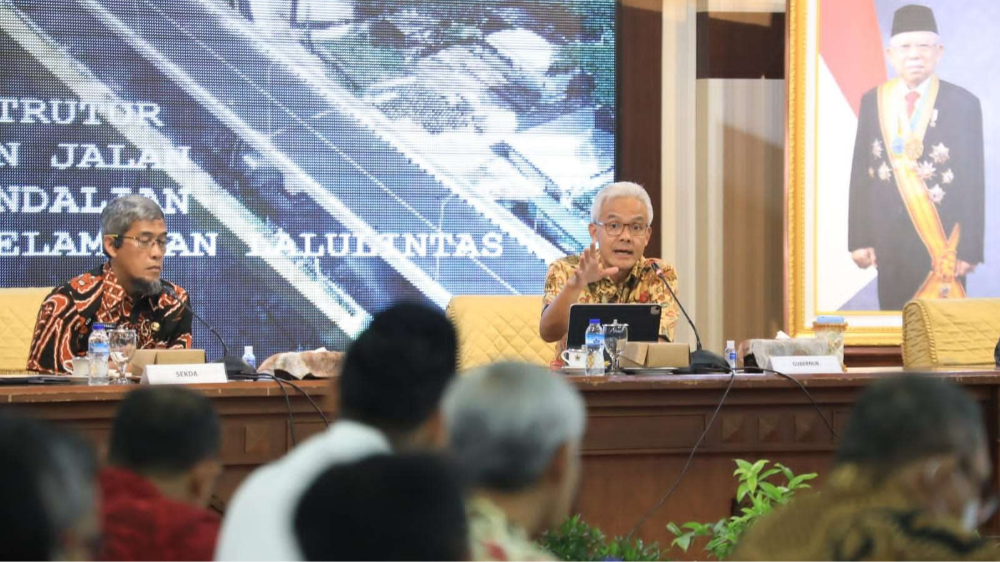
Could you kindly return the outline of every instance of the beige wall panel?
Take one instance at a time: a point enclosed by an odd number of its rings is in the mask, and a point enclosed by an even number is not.
[[[723,164],[718,132],[723,128],[725,106],[723,96],[722,81],[698,80],[696,84],[696,173],[695,192],[696,208],[693,218],[696,224],[693,232],[697,248],[696,271],[698,288],[696,320],[704,347],[720,354],[725,346],[722,322],[724,315],[724,305],[722,297],[723,252]]]
[[[742,340],[753,337],[773,337],[782,323],[783,156],[784,82],[777,80],[701,80],[698,86],[698,103],[705,103],[704,120],[699,128],[699,173],[704,170],[704,193],[720,200],[706,203],[709,215],[705,220],[712,225],[712,231],[706,234],[709,277],[706,281],[712,294],[709,303],[709,316],[705,322],[710,329],[711,347],[723,347],[726,339]]]
[[[706,12],[785,12],[786,8],[786,0],[690,0],[694,3],[696,3],[698,11]]]
[[[696,316],[699,287],[695,257],[697,253],[697,238],[694,233],[696,204],[695,128],[696,40],[696,12],[694,0],[663,0],[662,66],[662,137],[661,226],[661,253],[664,260],[676,266],[679,276],[679,296],[690,314]],[[683,320],[678,323],[676,340],[694,344],[694,337]]]

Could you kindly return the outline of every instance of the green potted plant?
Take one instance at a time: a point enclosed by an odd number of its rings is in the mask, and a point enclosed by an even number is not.
[[[740,538],[755,522],[772,511],[775,506],[787,504],[794,496],[795,491],[812,487],[806,482],[817,477],[816,473],[796,475],[786,466],[776,462],[772,468],[767,468],[769,460],[758,460],[754,464],[737,458],[734,474],[740,480],[735,500],[742,506],[739,514],[712,522],[688,522],[679,526],[672,522],[666,528],[677,537],[670,544],[686,552],[695,538],[710,537],[704,548],[720,561],[730,554]],[[784,479],[783,484],[773,480],[780,477]]]
[[[609,541],[598,528],[589,526],[579,514],[570,517],[555,531],[546,532],[539,542],[540,546],[547,550],[561,560],[572,561],[590,561],[611,560],[634,561],[653,561],[660,560],[661,552],[657,543],[647,545],[640,539],[630,539],[616,536]]]

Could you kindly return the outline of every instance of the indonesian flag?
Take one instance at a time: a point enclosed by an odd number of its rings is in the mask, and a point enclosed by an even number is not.
[[[873,268],[862,270],[854,264],[847,249],[848,197],[852,159],[860,105],[863,94],[887,80],[885,49],[873,0],[812,0],[810,10],[818,9],[818,59],[816,63],[816,82],[807,89],[817,88],[814,126],[821,132],[815,135],[815,145],[809,146],[816,169],[815,186],[807,179],[807,188],[814,188],[816,200],[816,251],[821,258],[814,261],[817,286],[815,313],[837,311],[875,278],[877,271]]]
[[[883,83],[887,80],[883,46],[873,0],[836,0],[820,2],[819,27],[819,41],[820,63],[836,82],[843,97],[853,110],[856,121],[862,96],[868,90]]]

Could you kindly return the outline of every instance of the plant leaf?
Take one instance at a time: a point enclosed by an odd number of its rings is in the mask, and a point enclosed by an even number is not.
[[[758,480],[764,480],[772,476],[781,472],[780,470],[775,468],[771,468],[759,475]]]
[[[692,538],[692,534],[688,533],[678,537],[672,541],[672,546],[678,546],[682,551],[687,552],[691,542]]]
[[[738,487],[736,498],[737,502],[742,502],[744,497],[749,491],[749,486],[747,482],[742,482]]]
[[[768,482],[760,482],[759,485],[760,489],[771,499],[777,501],[782,498],[783,494],[778,487]]]
[[[775,466],[781,470],[784,475],[789,481],[793,479],[795,475],[788,467],[780,463],[776,463]]]
[[[790,480],[787,487],[791,489],[797,488],[802,482],[813,479],[817,477],[817,473],[810,473],[808,474],[803,474],[796,476]]]

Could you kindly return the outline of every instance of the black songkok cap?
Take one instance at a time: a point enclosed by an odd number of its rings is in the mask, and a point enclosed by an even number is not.
[[[933,12],[929,7],[914,4],[903,6],[896,11],[893,18],[892,31],[891,36],[907,32],[921,32],[926,31],[938,33],[938,30]]]

